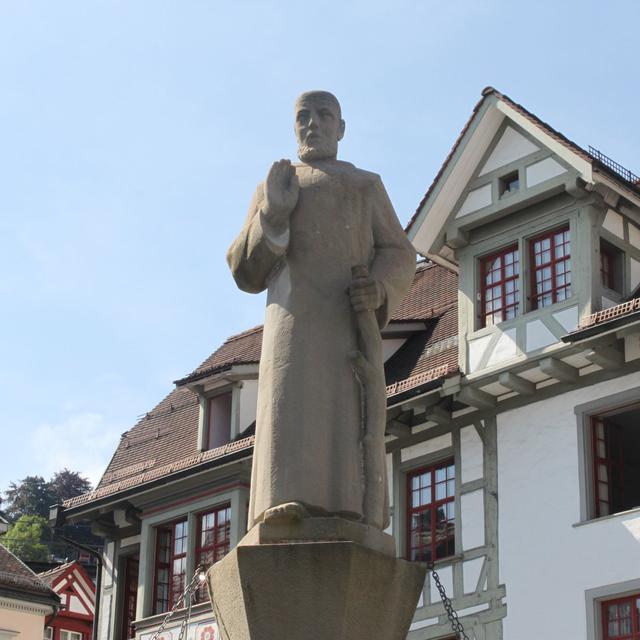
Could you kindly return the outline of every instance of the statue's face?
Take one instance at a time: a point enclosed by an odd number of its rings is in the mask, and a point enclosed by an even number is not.
[[[339,108],[335,101],[325,94],[321,93],[310,93],[302,96],[296,103],[294,128],[298,144],[298,154],[301,160],[334,159],[337,155],[338,143],[344,135],[345,123],[341,118]]]

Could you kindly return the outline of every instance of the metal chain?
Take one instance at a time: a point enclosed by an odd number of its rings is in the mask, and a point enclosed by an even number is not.
[[[469,640],[460,621],[451,601],[447,595],[445,590],[435,569],[433,563],[428,563],[427,567],[431,573],[442,601],[451,626],[454,631],[460,640]]]
[[[187,615],[182,623],[178,640],[183,640],[184,634],[191,616],[192,600],[193,592],[199,587],[200,575],[206,568],[202,565],[197,565],[192,579],[185,589],[182,595],[177,600],[170,611],[167,613],[155,634],[152,636],[151,640],[157,640],[160,635],[164,630],[166,626],[182,603],[187,607]]]

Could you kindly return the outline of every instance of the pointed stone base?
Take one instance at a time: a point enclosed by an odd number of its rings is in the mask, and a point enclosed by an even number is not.
[[[388,640],[400,640],[406,637],[424,583],[426,570],[423,566],[394,558],[351,542],[311,542],[307,543],[247,545],[238,546],[209,570],[207,578],[209,590],[221,635],[224,640]]]

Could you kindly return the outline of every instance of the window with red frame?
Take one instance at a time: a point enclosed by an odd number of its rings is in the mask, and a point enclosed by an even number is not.
[[[603,640],[640,640],[640,594],[636,594],[630,596],[608,601],[602,603]]]
[[[430,562],[453,555],[455,551],[455,470],[453,459],[445,462],[410,473],[407,477],[407,520],[406,524],[407,536],[407,559],[415,561]]]
[[[481,292],[481,312],[480,316],[481,326],[489,326],[515,317],[519,311],[519,253],[517,244],[494,254],[481,258],[480,262]]]
[[[595,518],[622,512],[640,506],[640,436],[637,427],[640,416],[640,406],[636,405],[602,415],[591,416],[591,435],[592,443],[594,512]]]
[[[569,298],[571,294],[571,267],[570,260],[571,248],[569,227],[567,226],[530,240],[532,283],[532,309],[542,308]]]
[[[601,284],[610,289],[617,292],[622,292],[622,275],[623,253],[622,251],[604,240],[600,240],[600,264]]]
[[[230,544],[230,522],[231,510],[228,504],[205,513],[198,515],[198,530],[196,548],[196,564],[203,564],[207,569],[216,562],[220,560],[229,552]],[[196,593],[196,600],[200,602],[208,599],[206,588],[201,586]]]
[[[156,554],[154,596],[154,613],[162,613],[167,611],[176,603],[183,593],[185,585],[188,538],[188,529],[187,520],[156,528]]]

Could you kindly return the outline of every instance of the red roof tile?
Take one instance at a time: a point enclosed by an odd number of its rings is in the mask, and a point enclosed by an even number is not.
[[[184,378],[175,382],[179,385],[201,378],[226,369],[235,364],[253,364],[259,362],[261,349],[263,330],[262,326],[258,326],[226,339],[224,344],[211,355],[191,373]]]
[[[48,599],[55,605],[59,600],[55,593],[26,565],[5,547],[0,544],[0,590],[5,589],[21,593],[30,594]]]
[[[591,327],[609,322],[628,315],[635,312],[640,311],[640,298],[634,298],[618,305],[599,311],[583,318],[579,324],[575,331],[578,332]]]

